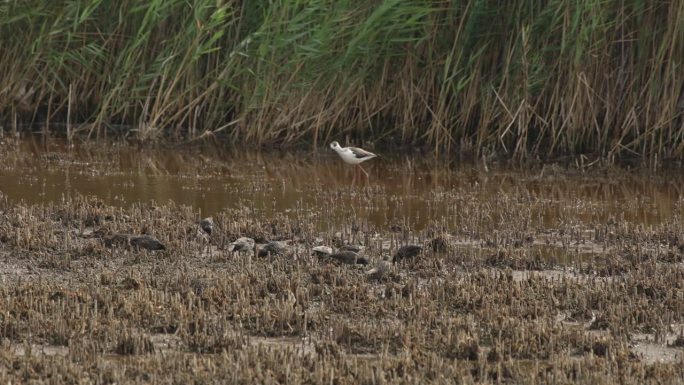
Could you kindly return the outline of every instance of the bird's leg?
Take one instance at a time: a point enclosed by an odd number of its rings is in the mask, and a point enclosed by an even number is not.
[[[363,168],[360,164],[357,164],[357,165],[366,176],[367,177],[369,177],[369,175]]]

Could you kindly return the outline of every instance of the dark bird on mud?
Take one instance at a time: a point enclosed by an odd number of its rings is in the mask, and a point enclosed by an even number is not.
[[[443,236],[438,236],[434,238],[428,243],[429,248],[432,249],[433,252],[438,253],[442,253],[447,251],[449,247],[448,240]]]
[[[329,255],[329,257],[338,261],[342,263],[349,264],[358,264],[367,265],[369,262],[367,258],[360,256],[356,253],[352,251],[339,251]]]
[[[419,255],[422,251],[422,247],[417,245],[407,245],[401,247],[395,254],[393,258],[393,262],[395,263],[404,259],[410,259],[415,257]]]
[[[162,243],[153,237],[146,235],[140,236],[132,236],[130,239],[130,245],[134,247],[140,248],[153,251],[158,250],[165,250],[166,248]]]
[[[288,250],[289,246],[284,242],[272,241],[262,246],[258,253],[258,257],[264,257],[269,255],[274,256],[279,255],[283,255]]]
[[[144,249],[153,251],[160,250],[165,250],[166,248],[162,243],[155,238],[148,235],[143,235],[139,236],[127,234],[115,234],[104,239],[104,242],[107,247],[121,246],[126,247],[132,247],[140,249]]]
[[[200,223],[200,227],[206,234],[211,235],[214,229],[214,224],[213,219],[212,217],[209,217],[202,219]]]
[[[346,244],[339,247],[339,250],[344,251],[351,251],[357,253],[358,253],[361,251],[361,247],[360,247],[356,245],[348,244]]]
[[[246,237],[242,237],[231,243],[229,247],[229,251],[246,252],[254,250],[255,244],[254,239]]]

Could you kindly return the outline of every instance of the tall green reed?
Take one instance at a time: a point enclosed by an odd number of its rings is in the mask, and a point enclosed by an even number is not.
[[[516,158],[593,154],[608,157],[641,156],[653,159],[682,159],[684,152],[684,25],[684,2],[649,2],[633,0],[440,1],[396,0],[355,1],[313,0],[238,1],[204,0],[87,0],[67,1],[25,0],[0,3],[0,44],[4,57],[0,64],[0,117],[7,127],[17,122],[66,123],[69,135],[86,134],[96,138],[120,127],[140,139],[170,138],[191,139],[220,135],[230,141],[260,145],[328,142],[331,138],[429,146],[436,152],[470,150],[477,155],[497,153]]]

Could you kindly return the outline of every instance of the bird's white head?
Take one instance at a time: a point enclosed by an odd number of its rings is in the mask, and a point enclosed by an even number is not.
[[[330,145],[331,148],[335,150],[339,149],[340,147],[339,143],[337,141],[333,141]]]

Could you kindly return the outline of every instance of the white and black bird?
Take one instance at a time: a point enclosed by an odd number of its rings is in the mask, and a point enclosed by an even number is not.
[[[377,155],[363,149],[355,147],[341,147],[337,141],[333,141],[329,146],[340,156],[344,162],[349,164],[356,165],[368,176],[368,173],[361,167],[360,163],[371,159],[377,157]]]

